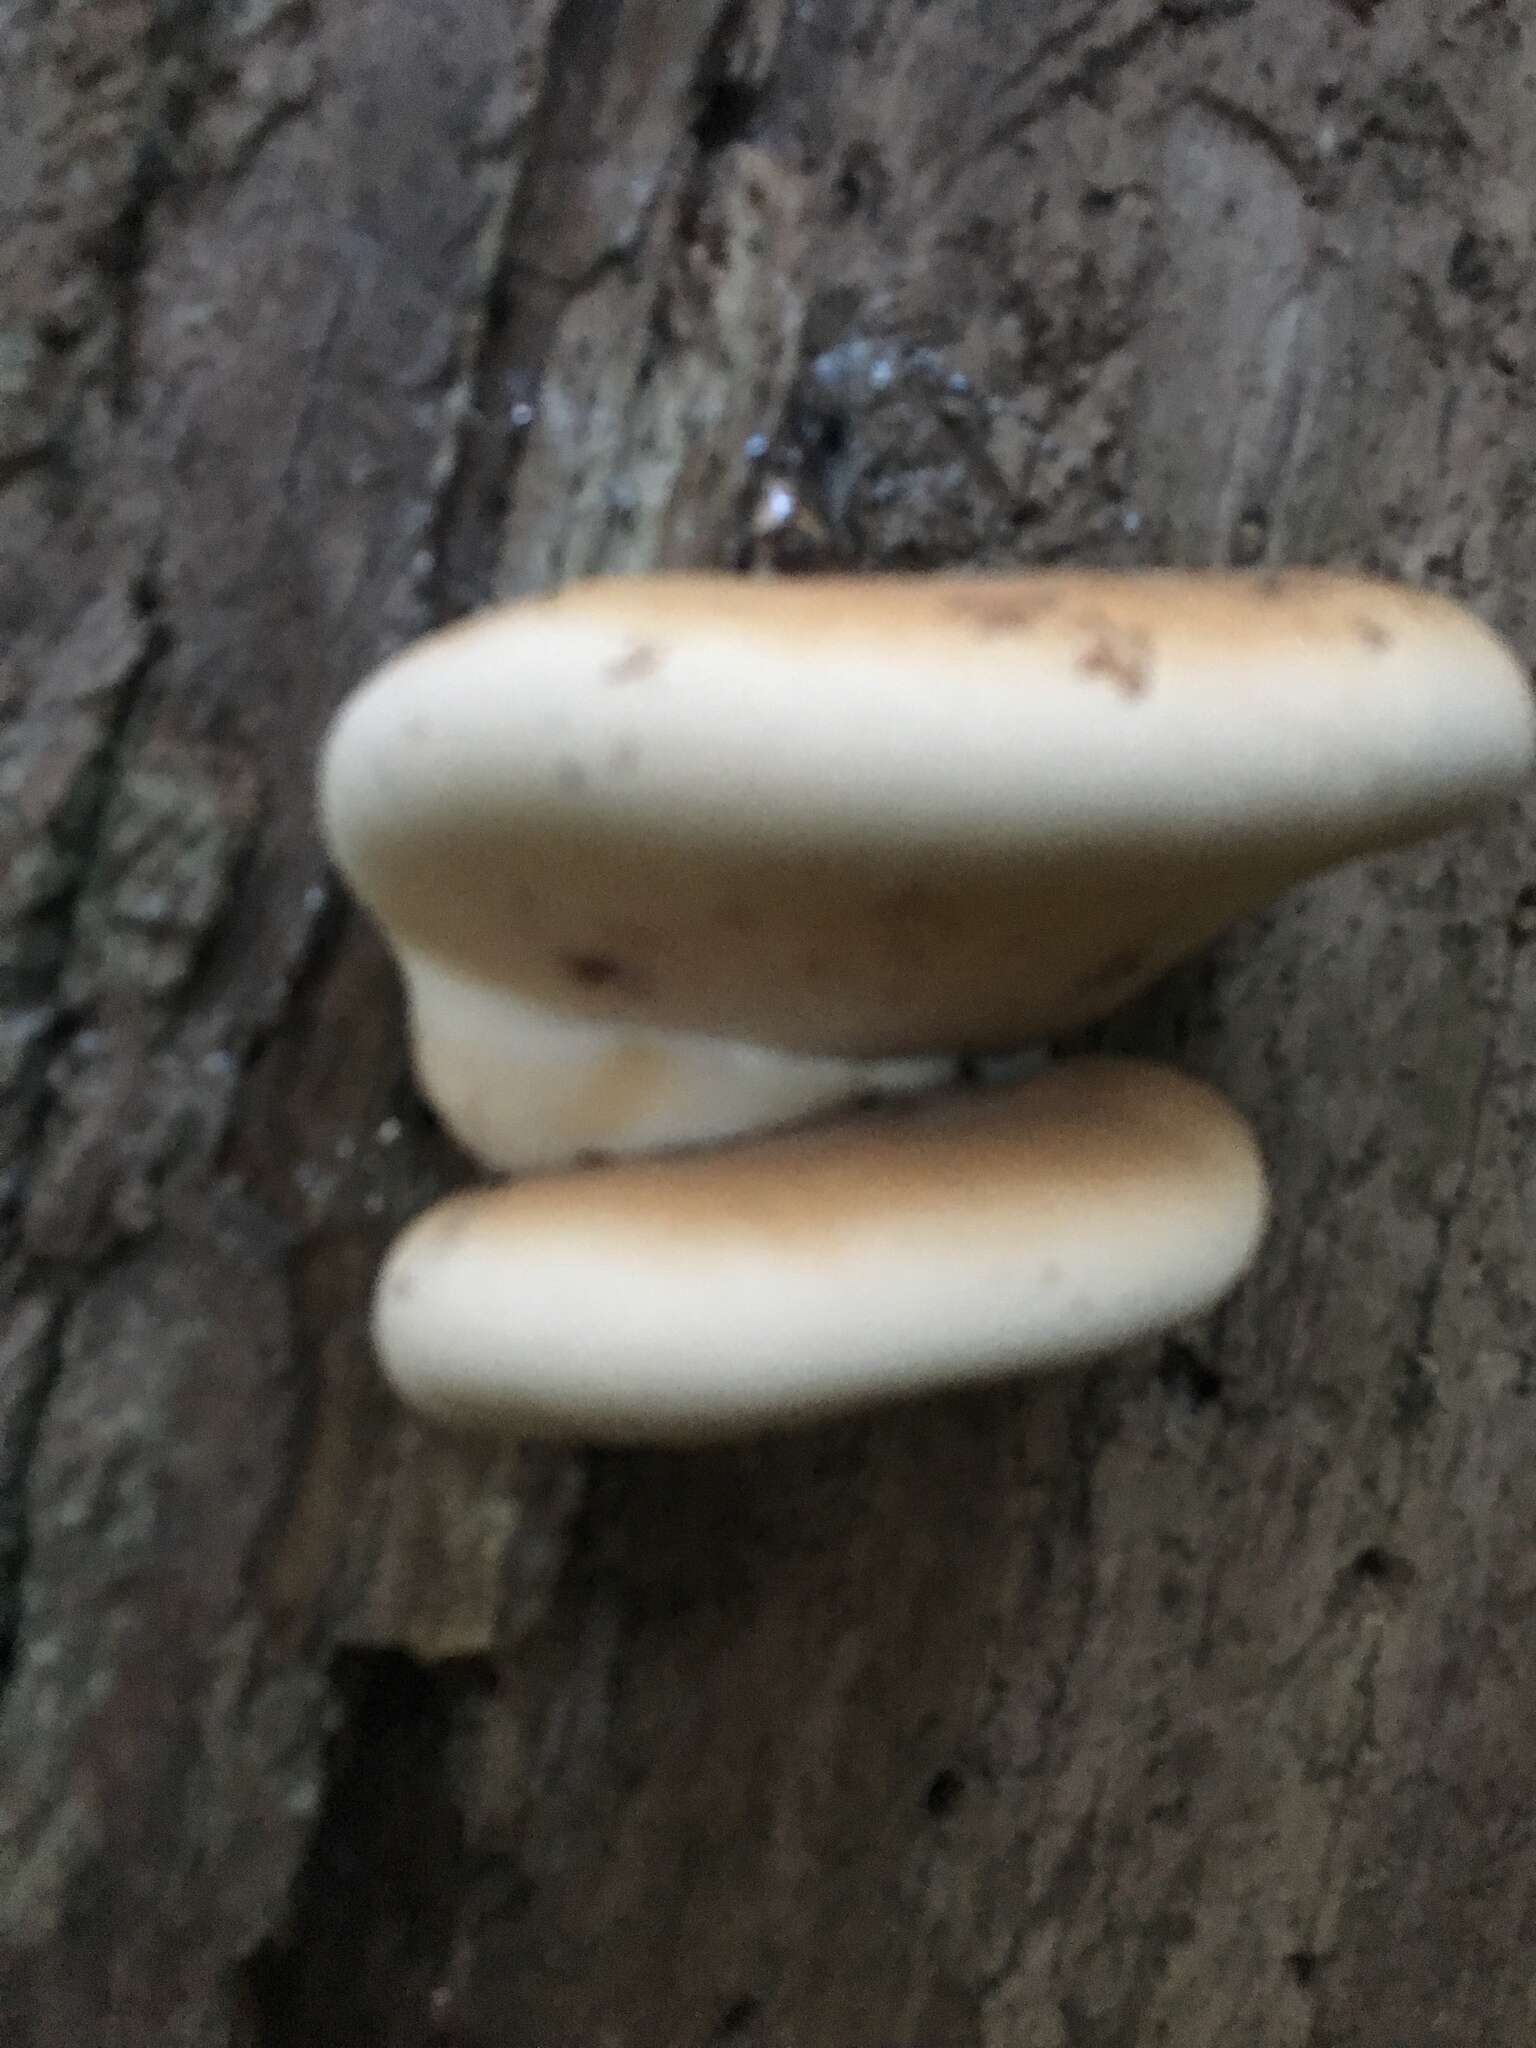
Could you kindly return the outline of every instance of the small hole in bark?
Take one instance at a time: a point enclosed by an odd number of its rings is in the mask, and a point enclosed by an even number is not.
[[[944,1818],[955,1811],[963,1799],[966,1787],[963,1775],[953,1768],[943,1768],[931,1779],[924,1796],[924,1804],[927,1811],[934,1818]]]
[[[1493,267],[1487,247],[1472,231],[1463,231],[1452,248],[1447,270],[1447,281],[1452,289],[1475,300],[1487,299],[1494,289]]]
[[[1413,1566],[1406,1558],[1379,1545],[1369,1545],[1362,1549],[1352,1561],[1351,1571],[1356,1580],[1394,1592],[1405,1592],[1416,1582],[1417,1574]]]
[[[834,461],[847,451],[849,431],[847,420],[837,414],[820,414],[810,422],[808,436],[809,452],[813,458],[823,461]]]
[[[1513,946],[1523,946],[1536,938],[1536,887],[1527,886],[1520,891],[1516,898],[1509,922],[1509,940]]]
[[[1432,1364],[1418,1353],[1406,1353],[1399,1358],[1397,1383],[1393,1392],[1393,1417],[1401,1430],[1410,1433],[1422,1428],[1437,1411],[1440,1404]]]
[[[1233,537],[1234,560],[1240,565],[1250,564],[1260,559],[1267,543],[1269,530],[1268,514],[1262,506],[1250,506],[1244,509]]]
[[[738,81],[726,79],[716,83],[701,106],[693,124],[693,136],[702,152],[710,155],[745,139],[755,114],[759,95],[753,88]]]
[[[878,153],[868,144],[855,144],[847,153],[834,185],[834,196],[839,213],[847,219],[861,212],[877,216],[884,195],[886,179]]]
[[[1224,1389],[1224,1375],[1207,1364],[1191,1346],[1175,1341],[1165,1345],[1159,1379],[1166,1392],[1180,1396],[1192,1410],[1204,1409],[1219,1400]]]
[[[719,2044],[738,2038],[762,2012],[762,2000],[751,1994],[736,1999],[723,2013],[715,2029],[713,2040]]]

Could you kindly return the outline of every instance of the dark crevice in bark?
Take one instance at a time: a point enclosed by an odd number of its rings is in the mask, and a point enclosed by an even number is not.
[[[435,2035],[446,1995],[443,1984],[468,1854],[453,1784],[451,1752],[461,1708],[493,1685],[489,1663],[474,1657],[429,1664],[393,1648],[340,1652],[332,1669],[340,1719],[328,1749],[324,1798],[303,1868],[293,1888],[288,1925],[259,1949],[246,1965],[245,2004],[263,2048],[298,2048],[323,2040],[331,2048],[406,2048]]]
[[[33,926],[39,940],[33,955],[46,966],[43,982],[5,987],[6,999],[51,1006],[59,1002],[59,982],[67,965],[70,941],[80,897],[87,884],[100,834],[115,788],[132,721],[150,679],[172,650],[172,636],[164,618],[157,566],[151,561],[139,572],[130,594],[133,613],[143,632],[136,652],[113,686],[111,703],[89,755],[52,827],[65,865],[66,883],[40,910]]]
[[[712,155],[746,139],[763,98],[761,83],[742,76],[736,57],[748,11],[747,0],[727,0],[705,49],[697,74],[691,134],[701,154]]]
[[[209,11],[196,0],[160,0],[153,13],[145,44],[151,79],[151,106],[133,175],[123,205],[101,235],[94,255],[117,298],[117,318],[110,387],[113,409],[120,417],[130,412],[137,365],[136,331],[153,213],[177,179],[187,139],[204,96]]]
[[[0,1702],[3,1698],[14,1671],[21,1624],[27,1570],[31,1552],[31,1535],[26,1509],[28,1473],[50,1397],[62,1367],[62,1319],[56,1315],[37,1338],[37,1360],[18,1391],[4,1401],[5,1431],[0,1446]],[[24,1372],[23,1360],[13,1355],[3,1362],[6,1371]]]
[[[441,489],[425,545],[434,565],[426,593],[429,619],[437,621],[466,612],[489,598],[503,520],[515,476],[520,435],[496,401],[513,363],[519,363],[524,401],[536,405],[547,353],[568,304],[623,256],[609,249],[567,278],[557,260],[561,252],[528,235],[527,225],[539,217],[541,184],[552,177],[563,188],[571,174],[570,139],[584,134],[601,71],[609,59],[615,17],[599,0],[565,0],[554,20],[547,43],[543,88],[529,120],[528,170],[511,196],[485,292],[482,323],[466,379],[468,391],[453,464]]]
[[[649,235],[667,180],[662,180],[636,219],[599,246],[592,243],[594,223],[579,193],[592,111],[612,55],[618,17],[595,0],[566,0],[555,18],[547,49],[544,89],[531,118],[527,173],[509,203],[503,236],[486,292],[484,320],[467,380],[469,393],[455,461],[439,496],[426,547],[434,566],[427,593],[430,618],[456,617],[491,598],[498,552],[519,463],[522,430],[509,418],[504,396],[514,380],[524,403],[536,409],[550,351],[572,304],[613,276],[629,270]],[[763,97],[761,82],[743,75],[738,58],[748,11],[742,0],[726,0],[694,69],[688,134],[697,164],[741,141],[749,131]]]
[[[62,840],[67,884],[39,917],[39,958],[46,963],[46,982],[7,990],[5,995],[43,1010],[48,1021],[29,1058],[20,1140],[15,1149],[17,1188],[25,1190],[43,1137],[51,1101],[47,1077],[53,1063],[81,1022],[81,1013],[67,998],[67,977],[79,905],[87,888],[134,720],[151,678],[172,651],[172,637],[163,617],[157,574],[153,564],[144,567],[131,593],[134,611],[144,628],[142,647],[122,678],[96,744],[56,830]]]

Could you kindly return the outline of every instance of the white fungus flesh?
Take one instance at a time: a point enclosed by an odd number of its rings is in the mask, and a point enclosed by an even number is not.
[[[999,578],[763,581],[700,576],[592,583],[480,618],[415,645],[349,702],[328,745],[322,796],[329,843],[402,962],[422,1085],[466,1146],[502,1169],[698,1141],[782,1122],[856,1095],[906,1089],[938,1077],[950,1055],[1003,1049],[1082,1024],[1123,1002],[1233,919],[1311,872],[1466,821],[1514,789],[1533,759],[1533,704],[1524,671],[1498,637],[1450,602],[1378,583],[1319,575],[1051,574]]]
[[[905,1102],[826,1126],[679,1158],[633,1161],[461,1195],[432,1210],[405,1233],[386,1262],[375,1304],[375,1338],[388,1374],[407,1401],[440,1420],[521,1435],[618,1442],[687,1440],[768,1429],[886,1398],[1099,1355],[1206,1310],[1235,1283],[1256,1249],[1265,1217],[1264,1175],[1252,1136],[1239,1115],[1205,1085],[1141,1061],[1079,1060],[1007,1088]]]

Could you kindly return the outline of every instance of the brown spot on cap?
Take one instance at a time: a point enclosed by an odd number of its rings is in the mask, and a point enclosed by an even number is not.
[[[965,589],[949,598],[949,610],[988,637],[1028,631],[1055,606],[1056,598],[1053,593],[976,589]]]
[[[1362,617],[1357,623],[1357,629],[1362,643],[1373,650],[1384,651],[1392,645],[1393,636],[1381,623],[1369,617]]]
[[[611,682],[623,684],[643,680],[654,674],[659,666],[660,658],[658,650],[649,643],[637,642],[609,667],[608,678]]]
[[[1128,698],[1140,697],[1149,689],[1152,651],[1150,636],[1144,631],[1107,622],[1089,621],[1090,642],[1077,661],[1078,672],[1090,678],[1107,681]]]

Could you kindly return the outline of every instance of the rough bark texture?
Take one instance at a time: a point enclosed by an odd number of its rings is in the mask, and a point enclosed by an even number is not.
[[[401,638],[487,597],[603,566],[1306,560],[1373,565],[1454,590],[1535,649],[1536,25],[1520,0],[3,0],[0,148],[0,1228],[0,2016],[9,2048],[448,2043],[463,2048],[1067,2048],[1528,2043],[1536,2026],[1536,1567],[1530,1475],[1536,1455],[1536,919],[1530,809],[1429,851],[1340,874],[1249,925],[1109,1034],[1217,1078],[1259,1121],[1274,1170],[1277,1218],[1260,1270],[1223,1315],[1140,1357],[772,1444],[692,1457],[465,1452],[405,1421],[374,1380],[363,1327],[371,1270],[399,1222],[464,1173],[409,1089],[392,973],[329,879],[310,822],[313,746],[340,694]]]

